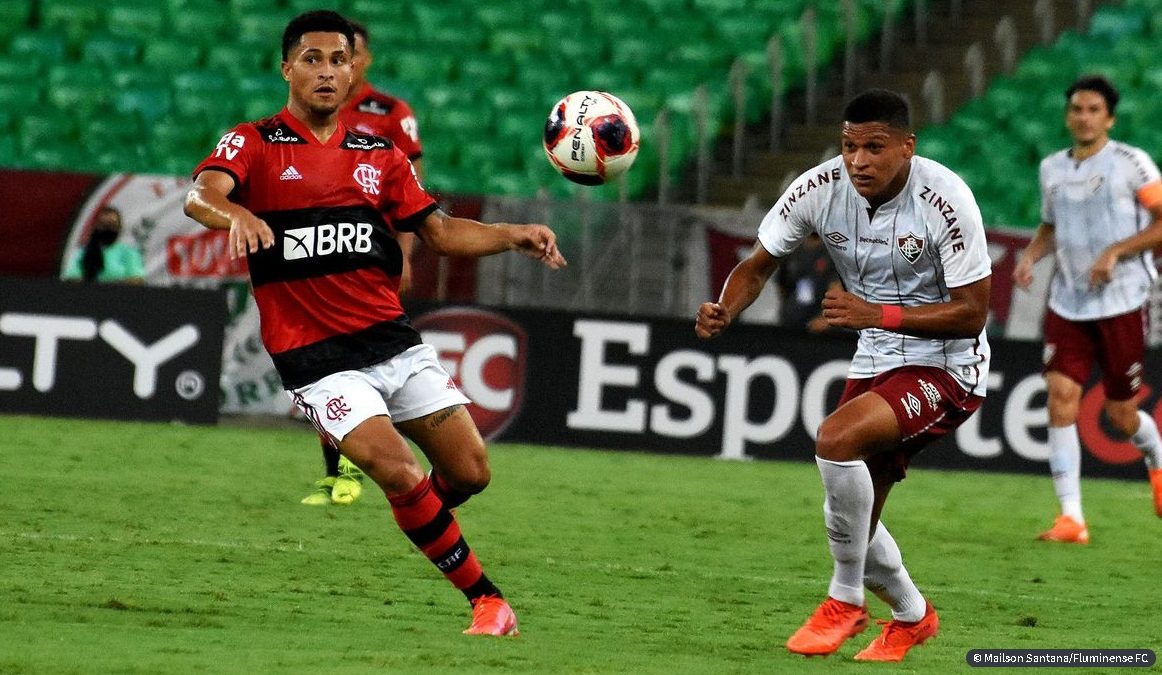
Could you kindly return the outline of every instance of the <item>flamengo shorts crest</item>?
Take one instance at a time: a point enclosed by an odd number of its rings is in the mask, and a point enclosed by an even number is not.
[[[467,404],[471,401],[457,388],[451,377],[440,364],[435,349],[426,343],[413,347],[384,362],[365,368],[334,373],[305,386],[286,392],[320,433],[338,442],[362,422],[376,415],[387,415],[396,423],[421,417],[458,404]]]

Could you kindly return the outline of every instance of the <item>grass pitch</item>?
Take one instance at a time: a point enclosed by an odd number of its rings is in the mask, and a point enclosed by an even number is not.
[[[706,459],[498,444],[493,447],[494,484],[458,511],[465,535],[520,616],[522,636],[513,640],[461,636],[470,618],[467,603],[397,531],[384,499],[373,486],[351,507],[307,507],[297,504],[322,468],[314,438],[308,429],[214,428],[0,416],[0,673],[479,673],[747,673],[888,671],[850,658],[875,635],[875,626],[826,660],[789,655],[781,645],[824,596],[830,571],[816,467],[798,463],[733,463]],[[965,653],[976,648],[1162,648],[1162,621],[1158,620],[1162,522],[1152,514],[1148,484],[1092,480],[1083,483],[1093,543],[1087,548],[1033,542],[1056,511],[1050,480],[1040,477],[913,470],[892,495],[885,516],[914,578],[941,613],[941,633],[891,672],[966,672]],[[870,596],[873,617],[888,618],[886,606]]]

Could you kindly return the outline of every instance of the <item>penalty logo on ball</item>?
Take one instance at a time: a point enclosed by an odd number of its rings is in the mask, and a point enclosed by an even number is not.
[[[546,122],[543,145],[549,160],[556,170],[570,180],[583,185],[599,185],[616,178],[628,170],[635,160],[640,145],[640,134],[636,120],[628,105],[613,95],[598,91],[578,91],[565,97],[554,106]]]

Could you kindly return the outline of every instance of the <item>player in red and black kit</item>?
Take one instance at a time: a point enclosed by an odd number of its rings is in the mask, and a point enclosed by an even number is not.
[[[354,54],[351,60],[352,72],[352,84],[345,102],[339,113],[339,119],[349,130],[387,138],[409,158],[419,177],[423,177],[421,161],[422,145],[419,137],[417,120],[409,104],[402,99],[377,90],[366,80],[366,72],[373,60],[367,29],[360,23],[349,20],[355,33]],[[307,505],[349,505],[361,496],[363,474],[351,463],[342,457],[338,449],[324,436],[319,436],[325,470],[325,476],[316,482],[314,490],[300,501]],[[396,231],[395,236],[403,254],[403,264],[399,292],[404,296],[410,288],[410,259],[415,240],[415,234]]]
[[[417,181],[407,157],[387,139],[350,131],[337,118],[351,82],[352,28],[343,17],[329,10],[300,14],[287,25],[282,38],[282,74],[289,84],[288,105],[276,115],[257,122],[240,124],[222,138],[211,155],[198,166],[185,205],[186,214],[211,229],[228,229],[231,256],[246,255],[262,326],[262,339],[290,396],[312,422],[385,492],[399,528],[473,604],[473,621],[466,634],[516,635],[517,618],[466,542],[451,509],[488,485],[490,474],[486,447],[464,405],[467,401],[407,319],[397,296],[402,257],[391,231],[414,231],[439,255],[482,256],[515,249],[555,269],[565,265],[552,230],[542,225],[489,225],[444,214]],[[426,475],[401,432],[418,445],[432,463],[432,476]]]

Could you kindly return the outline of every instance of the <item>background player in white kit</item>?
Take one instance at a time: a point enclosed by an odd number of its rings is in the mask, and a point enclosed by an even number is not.
[[[935,635],[940,622],[932,605],[924,599],[904,568],[898,546],[878,518],[892,485],[903,478],[909,458],[928,443],[954,429],[978,408],[986,391],[989,351],[984,332],[992,274],[979,209],[966,183],[942,165],[915,155],[907,102],[896,92],[872,89],[854,98],[844,109],[841,155],[800,175],[763,220],[754,251],[731,272],[718,300],[700,306],[694,330],[702,339],[717,336],[753,301],[784,258],[814,231],[825,241],[845,288],[828,290],[823,302],[824,318],[833,326],[861,331],[841,402],[817,430],[816,457],[825,492],[824,514],[834,569],[827,598],[786,644],[794,653],[824,655],[836,652],[845,640],[865,630],[869,619],[863,591],[865,586],[891,605],[893,618],[874,641],[854,657],[858,660],[900,661],[910,648]]]
[[[1065,123],[1073,139],[1072,147],[1052,154],[1041,162],[1042,223],[1014,270],[1015,284],[1027,288],[1032,281],[1033,264],[1051,252],[1056,260],[1045,321],[1044,374],[1048,389],[1050,465],[1061,511],[1053,526],[1039,537],[1044,540],[1086,544],[1090,537],[1080,504],[1080,445],[1076,423],[1083,385],[1087,384],[1095,361],[1101,366],[1106,398],[1104,412],[1113,427],[1142,451],[1148,468],[1156,513],[1162,518],[1162,441],[1153,418],[1138,409],[1147,324],[1146,306],[1156,274],[1151,250],[1162,244],[1162,183],[1158,168],[1143,150],[1109,139],[1119,95],[1115,87],[1102,76],[1084,76],[1067,89]]]

